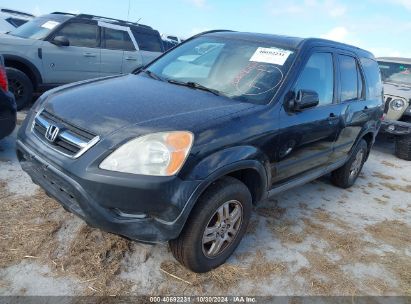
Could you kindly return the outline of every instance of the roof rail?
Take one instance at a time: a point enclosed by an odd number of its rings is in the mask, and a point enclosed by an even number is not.
[[[13,14],[17,14],[22,15],[29,17],[35,17],[34,15],[27,13],[23,12],[10,9],[9,9],[3,8],[5,9],[1,9],[1,12],[9,13]]]
[[[152,27],[145,25],[128,21],[108,17],[104,17],[95,15],[87,14],[79,14],[75,16],[79,18],[90,19],[99,19],[109,21],[113,21],[118,23],[131,25],[143,27],[150,29],[152,29]]]
[[[67,15],[76,16],[76,14],[70,13],[62,12],[56,11],[58,12],[53,12],[49,14],[54,14]]]

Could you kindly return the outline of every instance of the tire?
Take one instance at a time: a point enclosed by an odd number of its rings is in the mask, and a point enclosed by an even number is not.
[[[14,94],[16,101],[18,111],[22,109],[32,100],[33,90],[33,85],[31,81],[27,75],[21,71],[17,69],[13,68],[6,68],[6,71],[9,84],[9,90]]]
[[[235,178],[229,177],[224,177],[211,185],[199,199],[191,213],[180,235],[177,239],[169,241],[171,251],[176,259],[187,268],[194,272],[201,273],[209,271],[223,264],[231,255],[237,247],[246,231],[252,210],[252,200],[250,192],[244,184]],[[237,214],[238,210],[241,211],[237,221],[232,221],[232,228],[229,221],[226,227],[218,228],[218,223],[221,222],[218,210],[226,214],[223,210],[227,203],[231,211],[230,215]],[[202,243],[207,241],[205,234],[207,226],[211,232],[208,236],[214,236],[215,240],[208,243]],[[222,240],[231,235],[231,242]],[[217,250],[218,246],[215,244],[222,244],[221,249]],[[226,237],[219,237],[218,234],[224,235]],[[237,231],[234,235],[230,231]]]
[[[342,188],[348,188],[352,186],[355,182],[362,169],[364,163],[368,152],[368,146],[365,140],[361,139],[355,148],[351,156],[348,160],[343,166],[336,170],[331,173],[331,180],[333,183],[335,185]]]
[[[406,135],[404,136],[396,136],[395,141],[395,154],[398,158],[403,159],[409,161],[411,161],[411,135]]]

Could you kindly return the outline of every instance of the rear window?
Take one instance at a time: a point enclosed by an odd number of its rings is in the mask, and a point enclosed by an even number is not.
[[[360,61],[364,71],[368,88],[367,92],[368,94],[368,98],[377,99],[381,99],[382,97],[382,90],[381,75],[379,67],[377,62],[374,60],[367,58],[360,58]]]
[[[155,52],[163,52],[162,43],[161,39],[160,39],[159,35],[156,35],[154,31],[152,32],[139,32],[135,30],[131,30],[135,38],[140,50]]]

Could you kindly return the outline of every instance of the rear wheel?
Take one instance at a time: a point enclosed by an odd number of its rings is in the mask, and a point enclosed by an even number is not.
[[[237,247],[246,231],[252,208],[252,202],[251,195],[247,187],[243,183],[236,179],[231,177],[225,177],[211,185],[209,189],[202,195],[192,212],[182,232],[178,238],[169,242],[171,250],[175,258],[182,264],[189,269],[195,272],[206,272],[219,266],[224,263]]]
[[[6,68],[6,71],[9,84],[9,90],[14,94],[16,101],[18,111],[22,109],[31,101],[33,92],[33,85],[31,81],[27,75],[21,71],[17,69],[13,68]]]
[[[396,136],[395,141],[395,154],[398,158],[410,161],[411,159],[411,135],[407,135],[403,136]]]
[[[352,186],[355,182],[362,169],[364,162],[365,162],[368,149],[368,146],[365,140],[361,139],[357,145],[348,161],[345,164],[345,165],[336,170],[332,172],[331,177],[333,184],[339,187],[344,188],[348,188]]]

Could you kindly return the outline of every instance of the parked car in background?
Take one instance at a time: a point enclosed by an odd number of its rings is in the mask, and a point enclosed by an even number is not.
[[[99,77],[130,73],[147,64],[163,52],[163,47],[160,35],[157,31],[148,26],[115,19],[83,14],[76,15],[57,12],[36,18],[7,34],[0,36],[0,54],[4,55],[10,87],[16,98],[18,109],[23,108],[32,98],[32,92],[40,92],[64,84]]]
[[[164,50],[164,51],[168,51],[169,49],[173,48],[179,44],[175,42],[170,40],[162,39]]]
[[[0,8],[0,33],[5,33],[10,31],[14,29],[35,18],[35,16],[27,13],[9,9],[4,8]]]
[[[385,103],[385,117],[382,126],[381,131],[389,134],[395,136],[395,153],[397,157],[406,160],[411,160],[411,58],[402,58],[387,57],[378,59],[384,85]]]
[[[17,155],[22,167],[37,184],[69,210],[87,221],[90,225],[137,240],[147,242],[169,241],[172,253],[186,267],[197,272],[204,272],[219,266],[233,253],[246,231],[253,205],[267,197],[331,173],[332,182],[339,187],[348,188],[354,184],[369,154],[380,126],[383,113],[383,95],[378,65],[371,53],[352,46],[319,39],[304,39],[273,35],[220,31],[213,31],[193,37],[166,53],[137,73],[70,85],[47,92],[36,102],[19,131],[17,142]]]
[[[17,113],[16,105],[13,94],[8,90],[8,82],[7,80],[3,57],[0,54],[0,140],[12,133],[16,125],[16,111]]]
[[[184,40],[179,37],[175,35],[166,34],[162,34],[161,36],[163,40],[165,40],[178,44],[184,41]]]
[[[162,34],[161,36],[163,43],[163,44],[165,51],[166,51],[176,46],[182,42],[185,41],[180,38],[174,35]]]

